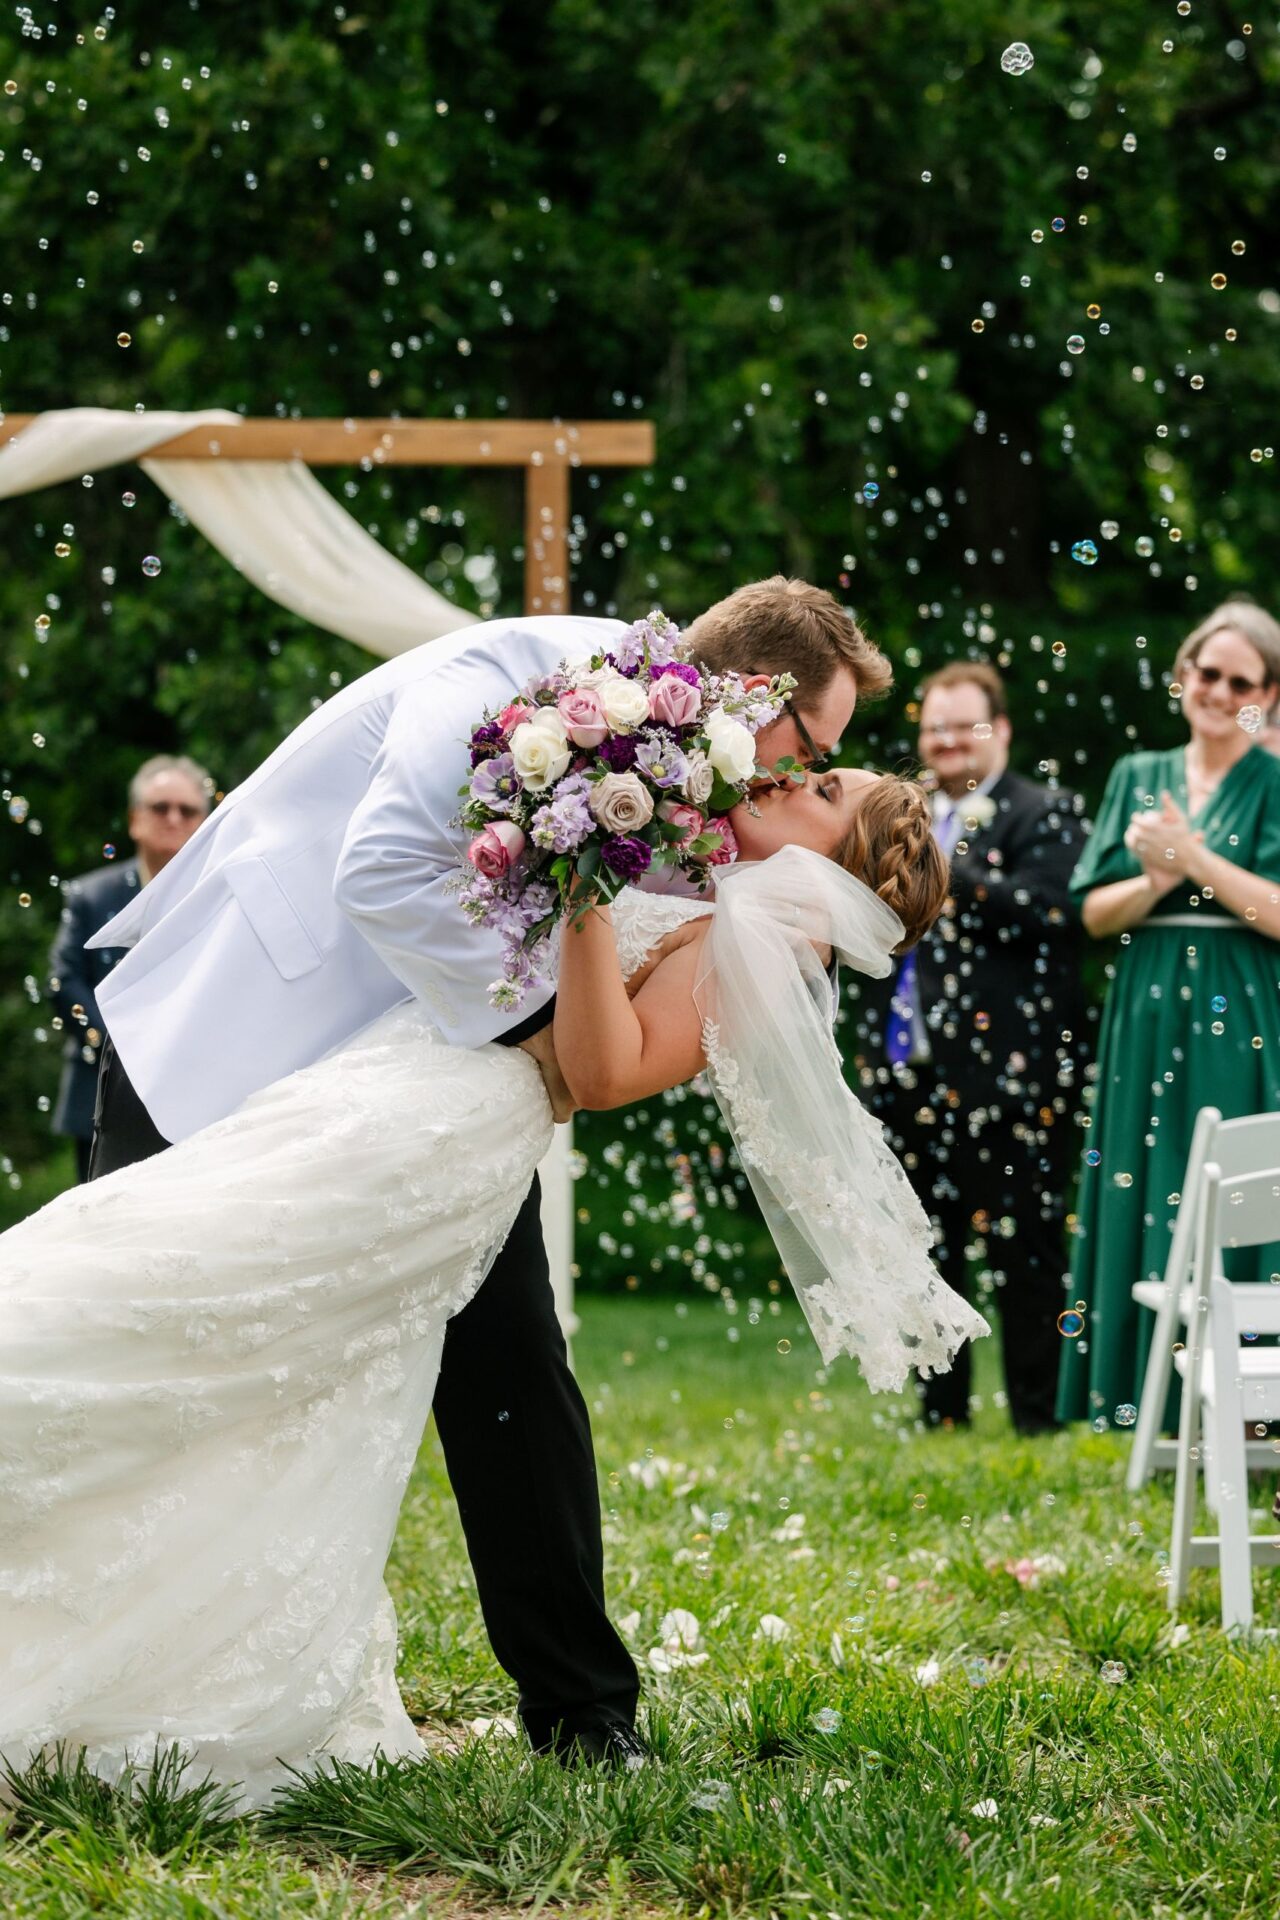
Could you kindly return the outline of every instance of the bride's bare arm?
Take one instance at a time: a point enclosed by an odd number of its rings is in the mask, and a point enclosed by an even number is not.
[[[567,924],[562,938],[554,1026],[555,1054],[576,1105],[598,1109],[620,1106],[689,1080],[705,1066],[701,1025],[693,1000],[693,986],[708,921],[691,922],[686,938],[657,964],[631,999],[620,968],[608,908],[593,908],[578,926]]]

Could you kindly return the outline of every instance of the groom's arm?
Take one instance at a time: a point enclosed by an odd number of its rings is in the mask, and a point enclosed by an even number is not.
[[[530,990],[518,1014],[499,1012],[488,1003],[488,987],[501,976],[502,948],[497,933],[469,922],[458,903],[457,886],[468,835],[449,826],[461,804],[457,790],[470,770],[465,741],[496,689],[479,674],[433,674],[401,695],[372,763],[368,790],[351,817],[335,873],[334,896],[339,907],[390,970],[424,1005],[451,1041],[462,1046],[482,1045],[525,1019],[550,997],[551,987]],[[508,680],[496,690],[504,700],[522,679]]]

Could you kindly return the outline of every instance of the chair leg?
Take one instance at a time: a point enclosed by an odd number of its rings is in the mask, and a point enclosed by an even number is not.
[[[1237,1372],[1239,1349],[1230,1284],[1219,1275],[1213,1280],[1213,1351],[1208,1357],[1214,1380],[1214,1452],[1206,1468],[1206,1481],[1212,1478],[1217,1503],[1222,1616],[1224,1630],[1248,1631],[1253,1620],[1248,1474],[1245,1440],[1243,1383]]]
[[[1171,1545],[1167,1605],[1174,1612],[1186,1594],[1190,1564],[1190,1544],[1194,1517],[1200,1434],[1200,1398],[1198,1386],[1189,1373],[1183,1383],[1176,1464]]]
[[[1159,1435],[1172,1372],[1172,1342],[1176,1320],[1176,1294],[1173,1300],[1175,1312],[1167,1315],[1163,1303],[1158,1314],[1149,1351],[1126,1478],[1126,1488],[1131,1493],[1137,1493],[1151,1475],[1154,1446]]]

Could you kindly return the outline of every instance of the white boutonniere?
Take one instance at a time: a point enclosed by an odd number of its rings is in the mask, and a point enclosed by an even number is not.
[[[989,825],[997,813],[997,805],[989,795],[973,794],[961,801],[958,806],[963,826],[970,831],[980,831]]]

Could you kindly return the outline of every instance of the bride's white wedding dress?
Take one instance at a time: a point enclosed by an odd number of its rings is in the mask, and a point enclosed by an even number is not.
[[[16,1767],[57,1742],[86,1749],[90,1766],[109,1776],[171,1742],[255,1806],[296,1769],[331,1755],[362,1762],[424,1750],[397,1692],[395,1615],[382,1576],[433,1395],[447,1320],[474,1294],[509,1231],[552,1133],[552,1115],[539,1071],[527,1054],[493,1044],[466,1051],[443,1042],[417,1001],[395,1008],[330,1056],[251,1097],[235,1114],[154,1158],[67,1193],[0,1239],[0,1758]],[[922,1265],[904,1356],[898,1325],[877,1329],[871,1346],[895,1339],[899,1380],[914,1358],[945,1365],[961,1338],[986,1328]],[[614,910],[621,960],[630,974],[668,929],[709,909],[699,901],[627,894]],[[832,1323],[830,1260],[815,1291],[820,1342]],[[733,1072],[721,1025],[715,1077]],[[749,1113],[738,1145],[752,1168]],[[925,1245],[912,1219],[912,1256]]]

